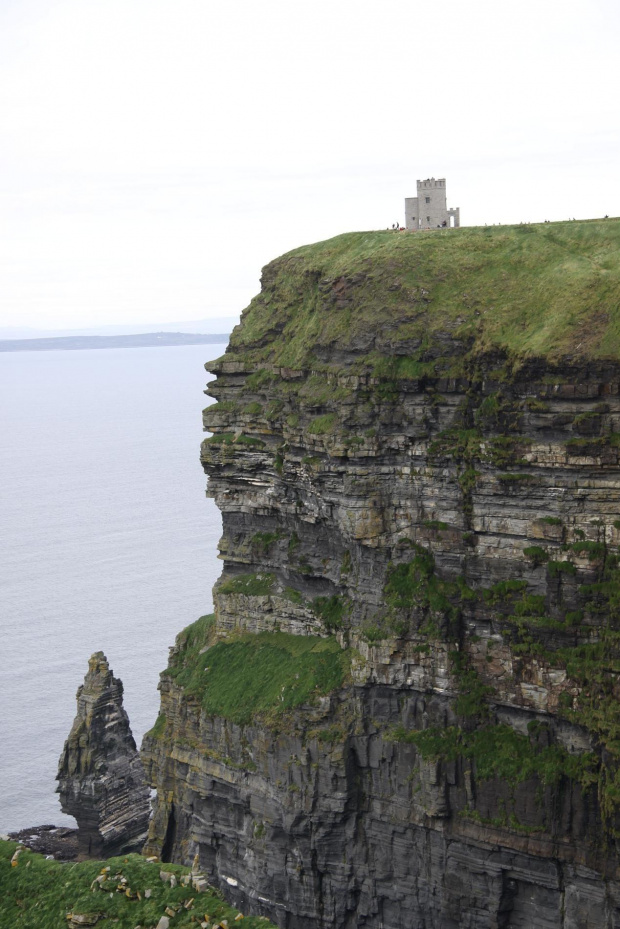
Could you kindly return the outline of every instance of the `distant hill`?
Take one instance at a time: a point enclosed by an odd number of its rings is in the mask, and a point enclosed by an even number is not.
[[[221,343],[228,342],[229,333],[195,334],[187,333],[159,332],[128,335],[94,336],[73,336],[0,340],[0,352],[35,351],[98,349],[176,346]]]
[[[0,326],[0,340],[52,338],[75,336],[110,336],[142,334],[165,333],[216,334],[232,331],[239,321],[239,315],[232,315],[198,319],[150,323],[141,322],[109,324],[84,327],[66,327],[44,328],[29,326]]]

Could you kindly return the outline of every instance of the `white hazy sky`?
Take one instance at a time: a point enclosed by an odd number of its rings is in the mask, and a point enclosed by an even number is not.
[[[62,327],[183,320],[237,314],[257,289],[261,265],[288,249],[349,230],[384,228],[403,218],[403,197],[415,195],[416,178],[447,177],[448,206],[460,206],[463,225],[620,215],[620,4],[615,0],[23,0],[0,0],[0,326]]]

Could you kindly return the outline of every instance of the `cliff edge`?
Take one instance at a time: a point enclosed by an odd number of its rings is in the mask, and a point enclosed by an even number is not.
[[[583,929],[620,926],[618,851],[620,818],[620,221],[606,221],[400,234],[356,233],[293,251],[264,268],[261,292],[246,310],[225,355],[208,368],[216,373],[201,454],[212,494],[223,514],[222,575],[214,590],[215,617],[204,617],[179,635],[161,682],[161,714],[143,744],[142,759],[158,798],[146,848],[166,860],[193,862],[237,904],[292,929],[496,929],[500,927]]]

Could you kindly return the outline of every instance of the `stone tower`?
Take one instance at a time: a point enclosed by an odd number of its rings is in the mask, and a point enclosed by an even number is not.
[[[446,183],[445,178],[441,179],[430,178],[425,180],[417,180],[417,198],[405,198],[405,226],[407,230],[421,230],[456,227],[460,227],[460,208],[452,209],[447,209],[446,200]]]

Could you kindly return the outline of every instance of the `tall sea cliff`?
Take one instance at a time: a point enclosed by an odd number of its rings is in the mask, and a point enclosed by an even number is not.
[[[389,232],[349,234],[286,254],[263,269],[262,290],[245,312],[225,355],[215,363],[202,457],[209,489],[223,515],[222,574],[214,590],[215,612],[180,632],[161,680],[161,713],[142,746],[142,758],[157,798],[146,850],[186,865],[195,861],[238,907],[265,915],[287,929],[494,929],[609,929],[620,926],[620,558],[620,220],[403,234]]]

